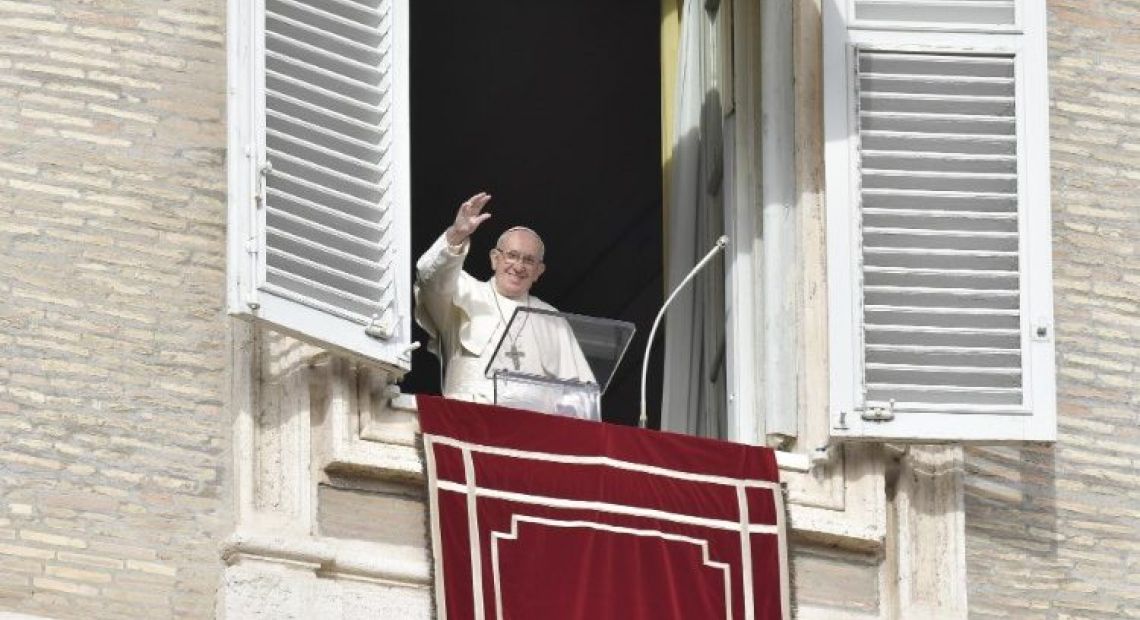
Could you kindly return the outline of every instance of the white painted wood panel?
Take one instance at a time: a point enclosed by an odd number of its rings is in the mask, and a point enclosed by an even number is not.
[[[408,364],[410,288],[407,5],[405,0],[257,0],[232,8],[230,48],[230,204],[229,311],[324,347],[406,371]]]
[[[982,31],[923,12],[955,4],[943,1],[876,3],[825,5],[825,108],[832,424],[833,436],[925,440],[1005,440],[1050,439],[1055,435],[1049,246],[1048,139],[1043,4],[1021,5],[1026,29]],[[860,10],[871,5],[918,11],[913,24],[901,18],[889,27],[866,21]],[[991,25],[1013,24],[1012,18]]]

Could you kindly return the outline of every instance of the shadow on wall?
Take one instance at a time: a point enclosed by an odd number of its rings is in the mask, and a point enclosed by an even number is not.
[[[1028,444],[1016,446],[969,447],[965,452],[966,473],[964,498],[969,596],[973,604],[976,595],[986,598],[990,593],[998,600],[1007,600],[1011,597],[1010,576],[1027,587],[1057,589],[1068,571],[1058,557],[1059,543],[1055,465],[1055,445]]]

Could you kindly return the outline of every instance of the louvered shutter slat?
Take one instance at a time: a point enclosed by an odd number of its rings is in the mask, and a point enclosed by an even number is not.
[[[375,305],[374,299],[382,288],[370,282],[363,282],[350,275],[327,267],[319,263],[279,250],[269,250],[267,259],[268,269],[293,275],[303,279],[307,284],[320,285],[331,291],[336,291],[344,295],[346,299],[352,299],[363,305],[350,308],[361,315]],[[277,280],[276,285],[288,288],[288,282]]]
[[[331,286],[305,278],[294,271],[267,266],[266,289],[302,304],[316,308],[345,319],[353,319],[358,315],[368,312],[372,306],[371,300],[357,296],[340,288]]]
[[[383,188],[367,179],[361,179],[329,167],[329,162],[323,159],[315,161],[311,157],[320,156],[301,148],[290,150],[289,144],[280,144],[278,148],[267,148],[267,152],[274,168],[307,180],[324,190],[352,196],[371,206],[381,200],[383,195]],[[267,140],[270,145],[274,143]]]
[[[275,109],[267,113],[268,120],[267,124],[273,128],[275,120],[283,132],[287,131],[293,133],[306,142],[319,145],[351,156],[358,160],[362,159],[371,155],[381,146],[379,140],[367,141],[353,135],[338,131],[330,127],[305,120]]]
[[[302,137],[306,130],[303,126],[294,126],[282,125],[281,129],[267,129],[267,137],[274,139],[267,142],[277,145],[275,151],[292,153],[324,162],[326,168],[350,177],[360,179],[369,184],[373,183],[386,172],[379,165],[351,155],[340,150],[328,148]],[[379,151],[380,147],[373,147],[373,151]]]
[[[863,147],[867,149],[892,150],[920,149],[924,151],[965,154],[974,153],[984,154],[995,153],[1013,154],[1016,146],[1015,139],[1011,136],[984,134],[956,134],[936,133],[928,131],[888,131],[865,128],[860,136]]]
[[[931,258],[942,257],[949,259],[963,260],[973,258],[983,259],[990,258],[1017,260],[1017,253],[1010,251],[992,251],[961,249],[956,248],[950,249],[937,249],[902,247],[865,247],[864,253],[869,254],[894,255],[904,257],[922,256]]]
[[[862,202],[865,208],[912,208],[916,200],[920,200],[929,209],[962,209],[1005,212],[1016,211],[1016,196],[1000,193],[960,192],[935,192],[919,190],[901,190],[881,188],[865,188],[862,192]]]
[[[988,232],[999,232],[1008,226],[1011,220],[1016,220],[1016,214],[1000,213],[901,210],[874,209],[864,209],[865,220],[886,228],[905,229],[909,226],[919,226],[927,230],[943,230],[962,226],[964,219],[972,230]]]
[[[866,348],[866,358],[868,363],[911,364],[936,366],[954,364],[961,360],[963,355],[969,355],[976,367],[1000,367],[1015,368],[1020,356],[1020,349],[1005,349],[993,347],[922,346],[914,345],[869,344]]]
[[[1015,191],[1016,179],[1015,175],[999,174],[968,174],[917,172],[869,169],[864,169],[862,179],[864,186],[870,188],[905,189],[918,189],[930,191],[962,191],[972,188],[982,191],[998,193]]]
[[[923,248],[931,250],[948,250],[1017,251],[1018,239],[1016,235],[999,231],[977,231],[967,230],[900,228],[887,228],[865,227],[863,237],[866,246],[875,247]]]
[[[995,375],[1018,376],[1021,371],[1020,367],[979,367],[973,366],[961,367],[926,364],[902,364],[880,363],[868,363],[867,368],[879,371],[907,373],[911,372],[926,373],[936,373],[945,377],[949,375],[959,375],[968,377],[974,375]]]
[[[918,325],[936,325],[952,327],[961,327],[978,326],[988,328],[1018,329],[1019,325],[1019,316],[1016,310],[996,308],[972,307],[949,308],[913,306],[868,305],[863,310],[868,316],[887,317],[897,324]]]
[[[317,262],[324,267],[341,272],[347,276],[363,279],[366,285],[381,277],[384,272],[379,263],[379,256],[382,252],[371,253],[371,256],[363,257],[339,250],[331,245],[312,240],[301,235],[289,233],[269,224],[266,235],[272,239],[271,249]],[[302,230],[307,233],[311,231],[307,229]]]
[[[321,246],[326,246],[331,249],[358,257],[367,261],[375,261],[379,259],[382,252],[380,248],[383,232],[371,226],[361,226],[362,231],[346,231],[322,224],[323,216],[314,219],[295,214],[293,211],[279,208],[267,217],[267,228],[280,230],[301,238],[311,239]],[[369,237],[357,236],[361,232],[370,233]]]
[[[912,286],[867,285],[863,287],[866,304],[893,305],[909,305],[919,301],[935,306],[967,304],[986,304],[995,307],[1016,307],[1018,297],[1016,293],[1007,290]]]
[[[889,395],[892,399],[896,397],[905,402],[914,402],[921,401],[926,404],[917,409],[936,409],[940,406],[954,405],[962,402],[963,395],[969,395],[973,404],[982,408],[989,406],[1015,406],[1020,402],[1021,388],[1000,388],[981,386],[935,386],[920,384],[894,383],[882,383],[868,389],[868,397],[877,400],[883,400]]]
[[[933,218],[930,222],[923,222],[928,226],[937,222],[939,218],[956,219],[966,219],[976,222],[981,222],[995,220],[1016,220],[1016,213],[1004,212],[936,210],[932,209],[897,208],[886,208],[864,207],[863,212],[865,216],[887,216],[897,218]]]
[[[877,274],[887,276],[900,276],[896,278],[883,277],[884,282],[894,279],[904,280],[911,276],[928,281],[933,281],[941,278],[948,279],[958,277],[970,279],[974,284],[988,288],[996,286],[1004,288],[1001,282],[993,284],[991,279],[1012,279],[1018,277],[1018,271],[965,269],[949,269],[934,267],[922,268],[867,265],[864,270],[864,274]]]
[[[1011,0],[1007,1],[997,0],[856,0],[856,17],[861,20],[899,22],[955,23],[968,24],[1012,24],[1015,16],[1015,3]]]
[[[1001,135],[1011,135],[1013,124],[1011,119],[999,116],[974,116],[934,112],[926,113],[892,111],[888,112],[871,110],[863,113],[861,121],[862,128],[871,131],[886,131],[937,134],[980,135],[986,136]]]
[[[303,198],[299,192],[285,194],[271,188],[268,192],[269,198],[277,201],[277,214],[287,216],[291,215],[309,222],[316,223],[325,222],[330,218],[340,222],[328,227],[339,235],[358,238],[364,242],[374,244],[379,242],[380,236],[385,229],[380,223],[360,218],[344,211],[331,208]]]
[[[335,45],[328,45],[329,50],[293,37],[270,31],[268,38],[270,49],[281,49],[286,52],[279,55],[274,53],[270,56],[306,69],[319,70],[339,81],[379,92],[372,84],[382,73],[377,65],[364,61],[357,60],[346,54]],[[325,38],[327,43],[337,41],[336,35],[313,29],[306,34]],[[303,57],[308,62],[301,62],[298,57]]]
[[[296,176],[276,165],[272,175],[272,182],[269,186],[268,192],[282,195],[302,197],[313,203],[322,204],[360,219],[372,220],[376,209],[375,203],[357,197],[339,190],[321,185],[300,176]]]
[[[1007,77],[956,75],[933,75],[894,73],[885,73],[868,69],[860,74],[867,91],[886,90],[902,94],[929,95],[959,95],[966,85],[979,96],[1000,96],[1013,81]]]
[[[1003,170],[1016,171],[1016,159],[1013,155],[958,153],[948,152],[944,146],[942,150],[921,150],[912,146],[910,150],[881,150],[866,148],[862,150],[863,160],[867,167],[874,168],[879,167],[901,169],[907,166],[922,166],[949,171],[966,172],[981,172]]]
[[[292,40],[315,40],[324,45],[328,51],[366,63],[375,62],[381,57],[378,48],[341,35],[337,31],[346,25],[345,21],[311,7],[307,7],[283,0],[278,0],[278,7],[299,8],[311,14],[298,20],[281,11],[267,11],[266,15],[267,19],[276,22],[275,31]]]
[[[344,17],[352,21],[374,27],[379,27],[388,11],[380,7],[387,6],[376,1],[370,4],[353,0],[321,0],[313,3],[320,4],[328,12]]]
[[[322,107],[292,96],[277,89],[266,96],[273,101],[268,114],[276,116],[287,116],[294,119],[307,119],[311,122],[318,123],[325,131],[338,133],[339,135],[353,137],[358,141],[376,145],[384,135],[384,126],[379,123],[383,116],[383,110],[366,110],[361,112],[375,115],[375,120],[370,121],[340,113],[327,107]]]
[[[285,72],[274,70],[271,66],[266,69],[267,86],[269,90],[266,94],[268,99],[275,101],[291,96],[307,103],[315,109],[326,109],[334,113],[356,119],[360,122],[368,121],[379,122],[384,108],[325,88],[321,88],[307,81],[302,77],[296,77]]]
[[[268,70],[293,79],[297,83],[309,85],[311,90],[339,96],[345,98],[359,108],[374,106],[382,99],[384,91],[375,85],[324,68],[287,54],[270,51],[266,53]]]
[[[343,33],[345,37],[355,41],[359,41],[362,45],[369,46],[369,41],[375,42],[376,37],[382,33],[367,24],[353,19],[349,19],[311,3],[299,2],[295,0],[276,0],[267,7],[267,16],[280,15],[293,19],[309,28],[334,34]]]

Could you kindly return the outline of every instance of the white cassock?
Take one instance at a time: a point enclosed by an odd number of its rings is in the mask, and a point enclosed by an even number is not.
[[[531,295],[521,304],[496,292],[493,280],[479,281],[462,270],[469,246],[467,240],[457,251],[449,246],[443,235],[417,260],[416,300],[415,319],[432,336],[427,348],[441,358],[444,372],[442,393],[445,397],[483,403],[495,403],[494,382],[486,377],[485,371],[508,322],[519,305],[554,311],[552,306]],[[512,370],[511,363],[518,362],[517,370],[540,377],[596,383],[595,378],[566,320],[531,314],[525,323],[519,318],[498,357]],[[572,414],[583,409],[580,402],[544,402],[535,393],[533,409]],[[520,356],[509,359],[503,354],[510,350],[521,352]]]

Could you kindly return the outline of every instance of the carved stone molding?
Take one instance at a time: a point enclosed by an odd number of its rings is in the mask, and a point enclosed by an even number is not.
[[[258,561],[291,565],[313,571],[324,577],[336,577],[378,582],[429,587],[431,582],[429,565],[426,561],[410,558],[405,549],[388,548],[374,543],[345,542],[334,539],[276,536],[262,532],[239,531],[231,535],[221,546],[220,556],[227,565],[235,565],[243,561]]]
[[[965,518],[963,498],[964,470],[963,452],[961,446],[909,446],[901,457],[888,494],[892,496],[892,508],[889,512],[887,526],[893,533],[887,550],[888,564],[886,591],[894,596],[899,618],[965,619],[968,615],[965,546]]]
[[[352,475],[419,482],[423,476],[422,461],[416,447],[418,423],[414,413],[391,406],[395,378],[382,370],[360,365],[343,358],[330,357],[314,368],[316,384],[321,385],[321,392],[313,399],[317,417],[315,421],[316,462],[320,470],[341,475]]]
[[[230,402],[237,524],[234,533],[219,548],[225,567],[219,588],[217,616],[229,620],[257,618],[430,617],[432,600],[426,537],[407,527],[390,541],[332,537],[321,534],[321,490],[334,482],[341,488],[360,488],[362,496],[386,509],[402,510],[403,522],[414,522],[414,499],[400,502],[374,490],[378,482],[417,488],[423,474],[414,441],[384,442],[362,439],[362,409],[372,411],[375,391],[382,395],[393,377],[359,368],[356,362],[333,356],[288,337],[274,334],[234,321],[230,357]]]

